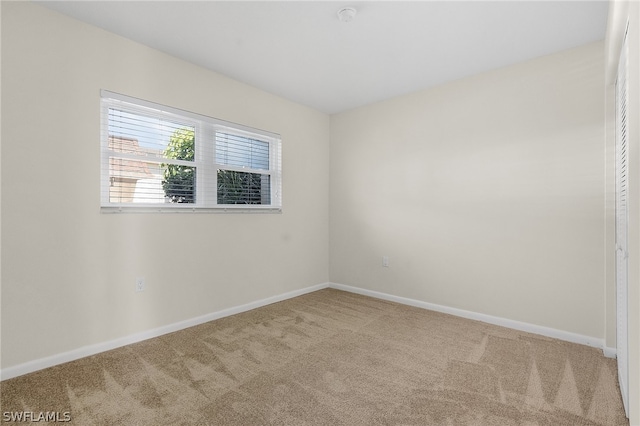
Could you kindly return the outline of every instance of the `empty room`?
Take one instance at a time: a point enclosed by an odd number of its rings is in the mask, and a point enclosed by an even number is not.
[[[636,1],[78,1],[1,1],[0,423],[14,424],[373,425],[640,425],[640,3]]]

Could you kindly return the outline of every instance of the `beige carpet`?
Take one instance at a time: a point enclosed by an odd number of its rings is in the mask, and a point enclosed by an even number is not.
[[[332,289],[324,290],[6,381],[0,384],[2,412],[69,412],[72,424],[85,425],[235,425],[554,425],[626,425],[617,380],[615,360],[604,358],[600,350]]]

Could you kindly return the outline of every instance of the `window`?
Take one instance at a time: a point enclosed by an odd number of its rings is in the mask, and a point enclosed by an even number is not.
[[[279,135],[113,93],[102,90],[101,138],[102,153],[101,206],[104,212],[130,211],[281,211],[281,162]]]

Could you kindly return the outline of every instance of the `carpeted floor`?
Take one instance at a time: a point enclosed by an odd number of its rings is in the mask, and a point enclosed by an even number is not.
[[[627,425],[617,381],[615,360],[604,358],[601,350],[336,290],[327,289],[6,381],[0,382],[2,420],[7,412],[50,412],[69,413],[73,425],[259,425],[263,424],[310,425]]]

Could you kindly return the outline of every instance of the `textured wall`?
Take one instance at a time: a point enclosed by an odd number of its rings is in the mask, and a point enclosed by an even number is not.
[[[604,50],[601,42],[494,71],[332,116],[331,126],[330,221],[330,281],[599,338],[604,338]],[[382,256],[389,256],[390,268],[382,267]]]
[[[7,367],[135,333],[328,281],[328,161],[329,117],[106,32],[29,3],[7,2],[2,4],[2,342],[2,368]],[[282,134],[283,145],[283,214],[100,214],[100,88]],[[146,277],[146,291],[135,294],[134,285],[137,276]]]

